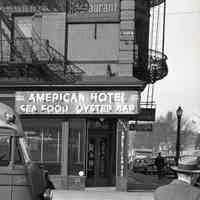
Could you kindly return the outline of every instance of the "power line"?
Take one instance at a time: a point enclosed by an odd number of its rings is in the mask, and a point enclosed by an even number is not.
[[[166,15],[189,15],[200,14],[200,10],[196,10],[198,11],[184,11],[170,12],[166,12]],[[160,13],[160,15],[163,15],[163,13]]]
[[[177,12],[168,12],[165,14],[170,15],[187,15],[196,14],[200,14],[200,11],[181,11]]]

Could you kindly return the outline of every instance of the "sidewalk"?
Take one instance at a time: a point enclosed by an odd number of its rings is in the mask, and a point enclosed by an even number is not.
[[[153,200],[153,192],[123,192],[117,191],[113,188],[114,189],[100,188],[96,189],[90,188],[92,189],[86,189],[85,191],[65,190],[54,190],[53,193],[53,200]]]

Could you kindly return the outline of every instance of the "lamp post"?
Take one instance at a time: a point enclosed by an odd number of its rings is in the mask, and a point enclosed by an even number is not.
[[[181,119],[183,111],[181,107],[179,106],[177,110],[176,109],[177,121],[177,131],[176,146],[176,165],[178,165],[178,161],[180,156],[180,131]]]

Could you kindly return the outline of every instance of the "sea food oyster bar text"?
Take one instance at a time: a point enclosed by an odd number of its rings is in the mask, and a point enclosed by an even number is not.
[[[23,114],[134,114],[138,113],[138,108],[139,96],[138,92],[132,91],[111,91],[113,92],[105,91],[72,91],[62,92],[64,91],[36,92],[31,91],[29,92],[16,92],[15,101],[15,106],[18,113]]]

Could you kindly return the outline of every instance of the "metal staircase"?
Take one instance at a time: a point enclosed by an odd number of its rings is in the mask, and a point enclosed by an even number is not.
[[[48,40],[42,40],[34,30],[34,38],[26,38],[19,26],[9,19],[10,18],[1,11],[0,12],[0,66],[0,77],[5,76],[5,73],[1,73],[3,71],[9,73],[9,71],[13,71],[13,69],[22,71],[25,73],[17,73],[15,74],[26,76],[29,78],[28,76],[35,74],[39,75],[39,78],[52,81],[63,81],[69,83],[73,83],[80,79],[84,71],[77,66],[70,62],[66,62],[63,55],[50,45]],[[17,35],[13,37],[13,31]],[[8,73],[6,77],[11,77]],[[14,75],[13,73],[10,74]]]

